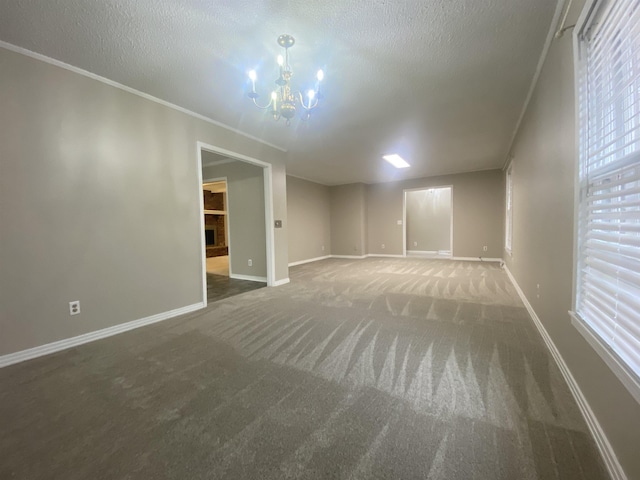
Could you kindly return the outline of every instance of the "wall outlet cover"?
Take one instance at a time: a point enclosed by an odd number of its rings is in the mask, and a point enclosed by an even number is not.
[[[80,313],[80,301],[72,301],[70,302],[69,303],[69,311],[70,315],[76,315]]]

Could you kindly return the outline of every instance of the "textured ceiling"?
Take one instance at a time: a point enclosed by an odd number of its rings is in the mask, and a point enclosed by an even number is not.
[[[60,0],[15,0],[0,2],[0,40],[76,66],[203,115],[288,150],[288,173],[328,184],[381,181],[501,167],[536,68],[556,5],[556,0]],[[290,50],[295,87],[306,90],[318,68],[325,69],[324,102],[309,121],[297,119],[288,127],[264,116],[246,97],[247,71],[258,70],[258,90],[265,98],[276,76],[275,59],[280,50],[274,39],[283,32],[294,36],[297,44]],[[381,154],[400,152],[412,166],[400,172],[384,164]]]

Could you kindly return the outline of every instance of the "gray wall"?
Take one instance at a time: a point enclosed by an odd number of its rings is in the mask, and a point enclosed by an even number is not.
[[[331,203],[331,254],[338,255],[360,256],[367,253],[366,231],[367,225],[366,212],[366,186],[360,183],[330,187]]]
[[[331,253],[331,200],[329,187],[287,175],[288,228],[289,260],[292,263],[328,255]]]
[[[258,166],[239,161],[203,168],[203,180],[227,177],[227,200],[230,258],[230,268],[232,277],[237,274],[267,278],[266,247],[265,200],[264,193],[264,169]],[[203,152],[202,159],[204,164],[211,153]],[[248,259],[252,259],[252,267],[248,266]]]
[[[444,188],[410,191],[406,193],[405,209],[406,213],[406,238],[408,251],[429,251],[434,252],[451,250],[452,201],[452,193],[451,188]]]
[[[288,279],[289,270],[288,269],[288,224],[287,201],[287,184],[286,171],[284,163],[274,163],[272,168],[273,172],[272,186],[273,190],[272,200],[273,202],[274,220],[282,220],[282,228],[274,228],[275,256],[276,254],[275,274],[276,280],[284,280]]]
[[[214,125],[73,72],[0,48],[0,251],[0,354],[6,354],[198,303],[202,300],[199,203],[202,189],[198,181],[196,141],[200,141],[272,163],[275,217],[286,219],[284,153]],[[286,229],[279,229],[275,239],[276,279],[288,278]],[[81,300],[81,315],[69,316],[68,301]]]
[[[570,322],[567,312],[572,306],[574,195],[574,176],[577,153],[575,149],[575,125],[572,38],[568,34],[553,42],[538,84],[515,142],[513,165],[514,198],[513,211],[513,256],[504,255],[508,267],[523,290],[571,371],[606,434],[630,480],[640,478],[640,457],[637,452],[640,441],[640,406],[632,397]],[[568,21],[569,25],[574,24],[583,3],[579,1],[573,5]],[[541,285],[538,299],[536,284]]]
[[[453,255],[460,257],[476,257],[501,258],[503,249],[504,215],[504,202],[505,194],[503,173],[499,170],[487,171],[418,179],[369,185],[367,189],[368,245],[368,253],[402,255],[403,251],[402,238],[402,226],[396,222],[403,219],[403,190],[453,185]],[[489,248],[486,253],[482,249],[485,244]]]

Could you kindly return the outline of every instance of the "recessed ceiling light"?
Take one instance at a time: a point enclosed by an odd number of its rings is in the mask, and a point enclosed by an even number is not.
[[[403,158],[396,154],[392,154],[390,155],[385,155],[384,154],[383,159],[392,164],[394,167],[399,168],[406,168],[411,166],[403,159]]]

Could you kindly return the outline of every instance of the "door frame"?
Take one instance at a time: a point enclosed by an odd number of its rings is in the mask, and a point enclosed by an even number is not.
[[[450,235],[450,256],[441,258],[453,258],[453,230],[454,220],[453,197],[454,192],[453,185],[438,185],[436,186],[422,187],[403,189],[403,231],[402,229],[403,237],[403,257],[407,257],[407,217],[406,206],[407,194],[408,192],[419,191],[433,190],[445,188],[449,188],[451,192],[451,212]]]
[[[263,168],[265,210],[266,246],[267,286],[275,286],[275,245],[273,201],[273,177],[271,164],[252,157],[228,150],[205,142],[196,141],[199,202],[201,267],[203,302],[206,307],[207,303],[206,260],[206,245],[204,225],[204,201],[202,193],[203,176],[202,171],[202,151],[208,151]],[[231,244],[231,237],[228,242]]]

